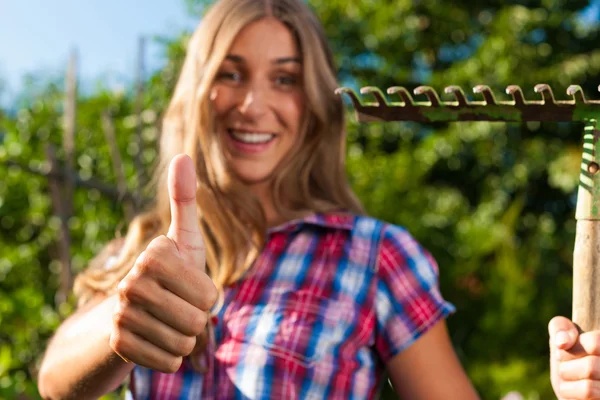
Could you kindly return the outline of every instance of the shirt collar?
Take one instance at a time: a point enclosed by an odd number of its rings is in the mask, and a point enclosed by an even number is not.
[[[351,214],[343,212],[332,212],[330,213],[313,213],[301,218],[295,219],[284,223],[275,227],[268,229],[267,233],[271,234],[279,232],[293,232],[305,225],[311,225],[340,230],[353,230],[355,216]]]

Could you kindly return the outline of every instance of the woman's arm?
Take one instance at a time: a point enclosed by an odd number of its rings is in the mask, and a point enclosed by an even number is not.
[[[463,369],[454,351],[447,332],[445,321],[441,320],[419,338],[405,350],[393,357],[387,364],[387,368],[393,387],[401,399],[408,400],[451,399],[464,400],[474,400],[479,398]]]
[[[40,393],[44,399],[86,399],[97,398],[116,389],[124,380],[131,371],[134,364],[125,362],[109,347],[109,340],[111,332],[113,310],[117,302],[117,295],[109,297],[97,299],[78,311],[63,323],[50,342],[42,362],[38,380],[38,386]]]

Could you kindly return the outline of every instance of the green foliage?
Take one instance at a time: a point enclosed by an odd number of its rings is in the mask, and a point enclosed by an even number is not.
[[[576,190],[581,153],[582,125],[573,124],[531,124],[466,123],[423,125],[404,123],[358,125],[350,111],[348,115],[348,170],[352,185],[372,215],[407,227],[439,261],[443,295],[457,306],[458,312],[448,320],[452,339],[466,370],[484,399],[497,399],[514,389],[529,398],[553,398],[549,382],[546,324],[553,315],[570,315]],[[327,31],[338,62],[340,80],[352,87],[401,85],[410,88],[426,83],[440,90],[453,83],[467,88],[484,83],[500,94],[508,84],[521,84],[528,98],[537,98],[532,88],[537,83],[550,83],[560,99],[568,84],[579,84],[593,98],[600,69],[600,54],[596,48],[598,25],[583,25],[577,18],[588,2],[579,0],[414,2],[406,0],[382,1],[310,0]],[[53,299],[58,286],[57,244],[60,223],[53,214],[47,181],[20,168],[5,166],[8,160],[33,168],[45,168],[44,146],[51,142],[60,150],[61,136],[62,86],[50,81],[30,79],[30,85],[7,116],[0,131],[0,326],[0,398],[14,398],[21,393],[36,399],[35,366],[51,333],[72,308],[56,309]],[[108,146],[101,130],[100,115],[110,109],[115,117],[119,150],[123,156],[129,191],[138,188],[132,157],[137,151],[134,136],[136,119],[133,91],[115,92],[101,87],[78,103],[76,158],[80,175],[115,183]],[[73,245],[73,268],[79,272],[103,244],[124,228],[121,203],[94,190],[77,189],[70,223]],[[167,103],[181,65],[186,35],[163,40],[167,65],[148,80],[144,100],[144,165],[149,169],[155,156],[156,124]],[[186,0],[191,11],[200,13],[207,1]]]
[[[0,251],[0,326],[0,398],[15,398],[19,393],[35,399],[39,397],[34,381],[38,362],[47,341],[60,322],[73,310],[74,298],[58,309],[55,305],[55,294],[59,286],[60,266],[57,243],[60,237],[60,219],[54,215],[47,178],[26,172],[26,168],[48,172],[49,164],[45,154],[46,145],[51,144],[56,148],[58,158],[64,160],[62,145],[62,117],[63,87],[54,83],[30,77],[31,85],[18,101],[16,112],[8,112],[0,132]],[[114,116],[117,144],[123,158],[128,188],[132,193],[141,191],[133,163],[133,157],[138,151],[134,133],[136,129],[135,100],[134,95],[99,87],[91,96],[78,98],[76,148],[75,160],[77,172],[84,181],[93,178],[112,184],[116,183],[108,144],[105,138],[101,122],[103,113],[109,111]],[[105,196],[98,190],[79,187],[74,194],[74,214],[68,221],[72,243],[72,266],[75,273],[81,271],[106,242],[124,230],[124,218],[121,200]],[[149,171],[156,156],[156,144],[160,114],[165,107],[180,67],[183,44],[182,36],[165,45],[165,52],[171,57],[164,69],[151,77],[143,100],[142,133],[144,144],[142,159],[145,169]]]
[[[442,291],[459,311],[448,320],[453,341],[471,379],[484,398],[497,399],[514,389],[532,398],[554,398],[549,384],[547,324],[553,315],[570,315],[572,272],[571,267],[575,228],[574,209],[581,150],[582,126],[578,124],[538,124],[459,123],[422,126],[408,123],[357,125],[350,116],[348,168],[353,185],[371,214],[405,226],[433,253],[440,265]],[[521,84],[528,98],[538,98],[532,89],[536,83],[550,83],[560,99],[569,84],[580,84],[594,97],[600,64],[596,45],[598,25],[587,26],[578,21],[579,12],[588,4],[583,1],[476,2],[458,1],[447,3],[396,1],[374,3],[313,0],[312,4],[326,26],[340,66],[340,75],[346,84],[356,87],[374,85],[382,88],[399,85],[411,88],[425,83],[441,91],[445,86],[460,85],[466,89],[481,83],[493,88],[501,100],[503,89],[510,84]]]

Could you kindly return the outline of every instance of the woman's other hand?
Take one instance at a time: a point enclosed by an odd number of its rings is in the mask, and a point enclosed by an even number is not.
[[[576,324],[564,317],[554,317],[549,324],[551,363],[551,379],[554,391],[558,398],[562,400],[589,399],[600,399],[600,331],[593,331],[580,334]]]

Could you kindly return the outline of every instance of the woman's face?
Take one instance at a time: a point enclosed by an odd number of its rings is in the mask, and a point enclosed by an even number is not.
[[[298,138],[304,107],[304,96],[302,82],[302,64],[299,51],[291,31],[279,21],[273,18],[265,18],[250,24],[239,32],[219,70],[211,92],[211,97],[215,112],[217,132],[224,144],[229,167],[241,180],[250,185],[254,185],[267,182],[279,164],[286,156]]]

